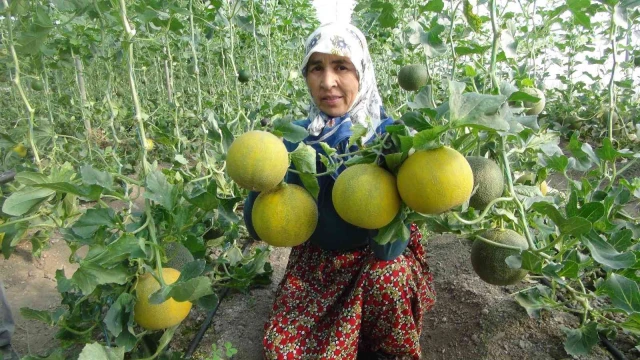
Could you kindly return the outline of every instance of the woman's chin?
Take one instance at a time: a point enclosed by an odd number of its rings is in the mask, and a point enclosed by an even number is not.
[[[347,111],[343,109],[335,108],[321,108],[320,110],[324,112],[327,115],[331,117],[340,117],[346,114]]]

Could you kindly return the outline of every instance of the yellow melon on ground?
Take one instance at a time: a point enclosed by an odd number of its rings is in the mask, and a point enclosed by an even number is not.
[[[471,195],[474,183],[472,170],[468,162],[462,154],[452,148],[444,146],[434,149],[417,151],[406,159],[400,167],[397,178],[397,186],[401,197],[408,207],[417,212],[425,214],[439,214],[468,201]]]
[[[258,191],[266,191],[272,189],[282,181],[287,171],[289,164],[288,152],[283,142],[276,136],[268,132],[259,130],[255,130],[243,134],[236,138],[228,150],[226,167],[228,175],[241,187],[249,190]]]
[[[308,240],[315,230],[318,220],[318,209],[315,200],[303,187],[293,184],[282,183],[275,188],[259,194],[254,203],[252,211],[252,219],[253,227],[260,239],[273,246],[280,247],[291,247],[299,245]]]
[[[348,168],[339,175],[332,190],[332,201],[339,216],[348,223],[367,229],[379,229],[389,224],[399,212],[401,205],[401,200],[396,185],[396,178],[386,170],[374,164],[358,164]]]
[[[193,304],[189,301],[179,302],[171,298],[159,304],[151,304],[148,297],[161,288],[157,280],[149,273],[144,273],[138,280],[136,287],[137,300],[134,309],[134,320],[142,327],[148,330],[159,330],[168,328],[176,325],[182,322],[188,315]],[[178,280],[180,273],[178,270],[171,268],[162,268],[162,274],[165,284],[169,285]]]

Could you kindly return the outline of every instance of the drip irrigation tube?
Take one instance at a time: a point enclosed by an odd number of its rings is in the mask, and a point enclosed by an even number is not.
[[[209,328],[212,322],[214,316],[219,308],[220,304],[229,292],[229,288],[225,288],[220,296],[218,301],[215,307],[208,313],[206,318],[204,322],[196,335],[191,342],[189,346],[187,351],[184,356],[184,359],[191,359],[195,351],[199,345],[204,335]],[[251,242],[248,242],[243,245],[241,251],[244,256],[246,249]]]
[[[620,350],[616,348],[614,344],[609,341],[605,335],[599,333],[599,338],[602,344],[613,357],[616,360],[628,360],[625,356]],[[540,283],[550,288],[552,287],[552,284],[545,278],[540,279]],[[556,294],[559,300],[563,302],[566,301],[565,297],[561,294]]]
[[[12,170],[1,173],[0,174],[0,185],[2,185],[10,182],[14,180],[16,173],[16,172]]]

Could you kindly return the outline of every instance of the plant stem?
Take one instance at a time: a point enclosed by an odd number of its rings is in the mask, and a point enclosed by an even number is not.
[[[13,32],[13,28],[11,22],[12,14],[7,0],[1,0],[4,8],[7,9],[5,19],[8,30],[8,40],[7,44],[15,67],[15,76],[13,79],[13,83],[17,88],[21,98],[28,112],[28,139],[29,145],[34,155],[34,158],[40,172],[42,172],[42,164],[33,138],[35,109],[31,105],[27,97],[20,81],[21,77],[20,69],[20,65],[14,45]]]
[[[529,245],[529,250],[534,251],[536,250],[536,248],[531,235],[526,217],[526,213],[523,205],[519,199],[514,189],[513,183],[513,179],[511,173],[509,161],[507,156],[506,147],[506,142],[504,136],[500,136],[500,151],[502,155],[510,194],[512,195],[515,202],[518,208],[521,222],[522,222],[521,227],[523,228],[525,236]]]
[[[455,16],[458,9],[458,8],[462,2],[460,0],[454,7],[453,2],[452,2],[451,23],[449,31],[449,38],[452,54],[452,59],[451,80],[454,81],[455,79],[455,73],[457,60],[457,56],[456,56],[454,43],[452,35],[454,26]]]
[[[493,37],[492,42],[491,60],[490,67],[490,75],[493,91],[499,91],[499,86],[496,74],[497,52],[498,48],[499,32],[497,24],[496,5],[496,0],[490,0],[489,6]]]
[[[199,71],[198,56],[195,41],[195,30],[193,18],[193,0],[189,0],[189,14],[191,34],[191,38],[190,45],[194,64],[194,72],[196,77],[197,97],[197,102],[198,116],[202,115],[202,96],[201,91]]]
[[[468,220],[461,218],[457,212],[453,212],[453,216],[459,221],[463,223],[468,225],[472,225],[481,222],[489,211],[492,209],[493,205],[494,205],[500,202],[509,201],[513,201],[513,197],[501,197],[493,200],[488,204],[479,216],[479,217],[473,220]]]

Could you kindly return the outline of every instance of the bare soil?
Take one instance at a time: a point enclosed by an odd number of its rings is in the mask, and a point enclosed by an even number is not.
[[[578,326],[576,316],[560,312],[543,312],[539,319],[532,319],[513,299],[512,295],[520,289],[536,285],[533,281],[514,286],[500,287],[489,285],[480,280],[473,271],[469,260],[470,242],[463,238],[451,234],[431,236],[425,240],[435,281],[437,300],[435,307],[424,319],[421,343],[424,359],[576,359],[567,354],[563,347],[565,336],[562,328]],[[63,269],[69,278],[77,267],[68,263],[70,252],[64,241],[55,235],[40,259],[32,257],[30,243],[26,240],[8,260],[0,256],[0,280],[3,284],[16,321],[16,331],[13,338],[13,346],[22,355],[42,355],[58,347],[59,343],[55,338],[56,329],[40,322],[23,319],[18,309],[26,307],[42,310],[60,306],[60,297],[56,289],[55,274],[56,269]],[[273,248],[269,259],[274,270],[272,285],[254,289],[247,293],[230,293],[222,302],[211,326],[200,343],[193,359],[205,359],[211,355],[212,344],[219,348],[229,341],[238,351],[233,358],[238,360],[261,359],[263,326],[268,316],[277,286],[284,273],[289,253],[289,249]],[[200,309],[194,308],[179,330],[170,346],[175,351],[186,351],[205,319],[206,313]],[[640,354],[628,339],[622,336],[613,344],[625,353],[628,359],[640,359]],[[585,360],[614,359],[603,347],[597,346],[591,355],[577,358]],[[562,189],[566,188],[566,178],[555,175],[547,180],[551,188]],[[640,175],[640,164],[636,164],[624,176],[630,179]]]

